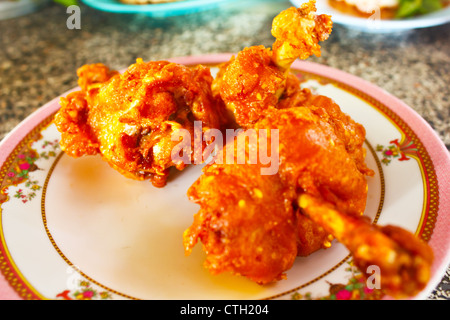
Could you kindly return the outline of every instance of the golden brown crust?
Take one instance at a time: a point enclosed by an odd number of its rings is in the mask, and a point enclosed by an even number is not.
[[[201,240],[207,254],[205,265],[211,273],[216,274],[224,272],[228,272],[246,277],[260,284],[264,284],[285,278],[285,271],[291,267],[297,254],[295,228],[295,219],[292,207],[285,199],[287,191],[277,176],[270,176],[265,179],[259,173],[259,166],[251,166],[213,165],[206,168],[200,179],[189,189],[188,194],[191,200],[200,204],[202,209],[195,215],[193,224],[184,233],[184,246],[188,255],[197,241]]]
[[[335,133],[333,127],[312,112],[309,107],[296,107],[282,109],[270,108],[254,126],[257,136],[260,129],[276,129],[279,133],[279,151],[280,167],[278,173],[271,175],[262,175],[260,170],[263,164],[237,164],[238,144],[234,144],[234,163],[214,164],[205,167],[204,173],[191,187],[188,192],[191,201],[200,204],[201,210],[195,215],[193,224],[184,235],[186,253],[190,251],[199,238],[208,253],[206,266],[214,273],[227,271],[242,275],[260,283],[267,283],[278,280],[287,269],[282,269],[290,265],[292,256],[309,254],[323,247],[328,238],[329,233],[300,212],[296,206],[296,194],[306,192],[318,196],[350,215],[359,215],[364,210],[367,192],[367,182]],[[226,159],[227,147],[218,154],[218,159]],[[280,255],[277,263],[271,260],[271,255]],[[250,146],[245,146],[246,157],[249,158]],[[273,250],[266,250],[278,242],[278,248]],[[262,263],[266,264],[267,272],[261,272]],[[277,226],[277,232],[268,226],[272,224]],[[258,238],[253,239],[252,234],[258,234]],[[267,149],[272,151],[270,141]],[[258,252],[258,246],[265,249]],[[239,264],[233,262],[239,257]],[[257,257],[258,263],[252,262]],[[253,263],[255,270],[250,268]],[[255,144],[260,145],[260,140]]]
[[[274,52],[273,59],[275,63],[283,70],[287,70],[296,58],[305,59],[312,55],[320,56],[321,55],[319,42],[327,39],[332,29],[332,25],[331,16],[325,15],[316,15],[315,1],[310,1],[303,4],[298,8],[292,7],[286,10],[282,11],[279,15],[274,18],[272,26],[272,34],[276,39],[272,47]]]
[[[382,289],[391,296],[402,298],[415,295],[422,290],[430,279],[430,270],[433,259],[433,254],[431,248],[416,237],[410,232],[396,226],[377,226],[370,223],[367,218],[343,214],[328,202],[308,194],[301,194],[298,201],[304,213],[328,232],[332,233],[336,239],[347,247],[352,254],[354,263],[363,273],[366,277],[372,274],[377,277],[376,282],[377,287]]]
[[[277,92],[284,89],[284,75],[272,61],[272,54],[271,50],[260,46],[255,46],[243,50],[227,64],[220,67],[221,71],[215,79],[215,86],[220,88],[219,93],[230,112],[234,114],[235,120],[239,126],[246,127],[250,127],[261,117],[261,113],[269,106],[275,106],[278,101]]]
[[[204,128],[221,128],[223,119],[224,108],[222,102],[214,98],[211,91],[212,77],[208,68],[201,66],[190,68],[165,61],[158,61],[146,63],[139,59],[136,64],[131,65],[123,74],[110,70],[102,64],[87,65],[78,69],[80,91],[72,93],[61,100],[61,108],[55,118],[55,124],[62,133],[61,147],[70,155],[75,157],[99,153],[114,168],[128,177],[140,180],[151,179],[158,188],[165,184],[170,166],[182,170],[186,164],[172,161],[171,150],[180,142],[171,140],[172,133],[182,129],[188,130],[193,140],[194,121],[200,121]]]

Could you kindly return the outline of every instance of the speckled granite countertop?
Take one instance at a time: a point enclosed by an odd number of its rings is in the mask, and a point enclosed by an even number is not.
[[[84,64],[102,62],[115,69],[122,69],[134,62],[138,56],[146,60],[166,59],[173,57],[238,51],[247,46],[260,44],[270,46],[273,40],[269,32],[272,20],[277,13],[290,5],[289,1],[261,1],[257,8],[250,8],[240,0],[240,5],[179,17],[153,19],[141,14],[127,14],[123,15],[103,12],[81,5],[81,29],[70,30],[66,28],[67,13],[64,7],[53,4],[33,14],[0,22],[0,139],[36,109],[52,99],[77,85],[76,69]],[[322,58],[314,57],[310,60],[348,72],[375,84],[401,99],[419,113],[435,130],[448,148],[450,148],[450,40],[450,24],[431,28],[390,34],[368,34],[335,25],[332,35],[322,46]],[[450,299],[449,270],[441,283],[429,299]]]

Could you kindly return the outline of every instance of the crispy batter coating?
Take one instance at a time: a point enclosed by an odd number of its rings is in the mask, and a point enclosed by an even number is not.
[[[310,1],[303,4],[298,8],[292,7],[283,11],[274,18],[272,26],[272,35],[277,39],[272,47],[274,52],[273,59],[276,64],[283,70],[289,69],[293,61],[298,58],[305,59],[312,55],[320,56],[321,54],[319,42],[327,39],[332,30],[332,25],[331,16],[322,14],[323,15],[316,15],[315,1]]]
[[[330,98],[322,95],[312,94],[310,90],[306,88],[302,89],[300,80],[294,74],[288,74],[285,90],[280,98],[276,108],[281,109],[293,107],[299,107],[303,106],[307,107],[324,121],[328,122],[333,128],[336,134],[344,144],[347,152],[351,155],[360,171],[366,175],[371,176],[375,173],[365,165],[365,160],[366,152],[363,146],[366,134],[365,128],[360,124],[356,122],[347,114],[342,111],[337,103]]]
[[[269,106],[274,106],[278,103],[278,98],[277,94],[281,93],[284,89],[285,76],[272,61],[272,51],[262,46],[255,46],[243,50],[234,58],[228,63],[221,66],[221,70],[215,80],[214,86],[225,103],[231,114],[233,114],[238,125],[244,127],[251,127],[256,120],[258,120],[264,110]]]
[[[278,176],[261,176],[259,172],[260,167],[256,165],[214,165],[206,167],[202,177],[188,190],[188,195],[191,200],[201,205],[201,210],[195,215],[193,224],[185,231],[183,238],[187,255],[200,239],[207,254],[205,266],[212,274],[227,272],[244,276],[260,284],[264,284],[285,278],[285,271],[291,268],[297,254],[297,250],[294,212],[290,202],[285,200],[289,196],[290,190],[285,187]]]
[[[227,63],[223,64],[213,83],[213,91],[222,98],[229,112],[234,115],[237,125],[246,128],[250,127],[258,120],[268,107],[276,106],[287,87],[290,81],[294,81],[289,69],[296,58],[305,59],[313,54],[320,55],[320,47],[319,42],[327,39],[332,27],[331,17],[327,15],[315,15],[315,1],[303,4],[299,9],[292,7],[282,12],[273,20],[272,33],[276,39],[272,49],[261,46],[246,48],[240,52]]]
[[[307,106],[283,109],[272,109],[273,111],[255,124],[255,129],[277,129],[279,133],[279,154],[280,160],[279,175],[286,185],[295,185],[298,193],[307,193],[319,197],[332,204],[340,211],[352,215],[359,216],[364,212],[367,194],[367,181],[356,165],[352,157],[347,153],[345,143],[339,138],[331,124],[325,121],[315,114]]]
[[[194,224],[184,233],[184,245],[188,254],[199,238],[208,253],[205,266],[214,273],[231,272],[245,276],[259,283],[268,283],[283,278],[293,256],[306,256],[319,249],[329,247],[330,232],[303,214],[296,204],[297,194],[306,192],[332,204],[346,214],[358,216],[364,211],[367,193],[367,182],[350,155],[346,152],[345,145],[335,133],[333,126],[316,115],[309,107],[296,107],[281,109],[272,108],[254,126],[255,131],[275,129],[279,132],[279,151],[280,167],[275,175],[261,175],[261,164],[238,164],[237,157],[239,153],[235,142],[234,162],[207,166],[201,178],[192,185],[188,192],[190,200],[199,204],[201,208],[194,218]],[[278,240],[278,247],[276,251],[257,248],[271,248]],[[222,159],[226,157],[226,147],[217,156]],[[283,231],[274,233],[270,225],[275,225]],[[265,262],[267,273],[260,272]],[[279,263],[271,260],[275,255]],[[258,238],[253,238],[251,234],[258,234]],[[270,150],[272,141],[267,141]],[[247,146],[247,154],[252,146]],[[235,263],[238,256],[239,263]],[[256,256],[258,263],[254,262]]]
[[[164,186],[171,166],[181,170],[187,165],[181,161],[172,161],[171,150],[180,142],[171,140],[172,133],[182,129],[188,130],[193,140],[194,121],[201,121],[204,128],[221,128],[224,120],[224,109],[221,101],[213,97],[211,90],[212,77],[208,68],[201,66],[190,68],[166,61],[144,62],[138,58],[137,63],[133,64],[122,74],[110,70],[102,64],[86,65],[78,70],[79,82],[81,90],[70,94],[61,100],[61,110],[56,114],[54,122],[62,134],[61,147],[68,154],[75,157],[99,153],[111,166],[128,177],[141,180],[149,178],[156,187]]]
[[[373,225],[363,217],[357,217],[344,214],[325,200],[306,194],[301,194],[298,201],[301,208],[310,218],[336,237],[336,239],[346,246],[352,254],[355,265],[362,271],[367,271],[369,266],[379,268],[379,283],[381,288],[394,297],[401,298],[415,295],[425,287],[430,278],[430,267],[433,260],[433,252],[427,244],[419,240],[410,232],[392,225],[382,226]]]

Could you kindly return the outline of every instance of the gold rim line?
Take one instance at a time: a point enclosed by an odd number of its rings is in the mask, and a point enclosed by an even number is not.
[[[416,228],[415,235],[419,237],[421,237],[420,233],[428,215],[427,216],[427,211],[429,200],[428,192],[431,186],[427,185],[426,173],[419,157],[412,155],[408,156],[412,158],[417,161],[416,162],[418,165],[419,169],[421,173],[422,182],[423,186],[427,186],[423,188],[423,198],[422,209],[422,213],[417,226]]]
[[[381,190],[380,198],[378,207],[376,215],[373,222],[375,224],[377,223],[381,214],[384,203],[386,193],[385,178],[382,166],[380,161],[373,146],[366,140],[365,142],[369,149],[372,155],[375,160],[380,178]]]
[[[74,268],[78,273],[88,280],[100,287],[110,292],[123,297],[134,300],[139,300],[136,298],[131,296],[110,288],[102,284],[90,277],[85,273],[83,272],[67,258],[57,245],[49,229],[47,224],[47,220],[45,208],[45,203],[48,184],[50,180],[52,174],[56,166],[62,157],[65,153],[61,151],[53,163],[48,172],[43,186],[41,201],[41,212],[44,228],[47,235],[51,243],[57,252],[62,258],[69,266]]]

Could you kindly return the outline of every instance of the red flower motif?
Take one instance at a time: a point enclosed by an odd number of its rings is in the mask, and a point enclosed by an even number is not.
[[[19,166],[20,169],[23,170],[28,170],[30,168],[30,164],[27,162],[23,163],[22,162]]]
[[[340,290],[340,291],[336,293],[336,299],[339,300],[349,300],[351,297],[351,293],[350,291],[343,289],[345,290]]]

